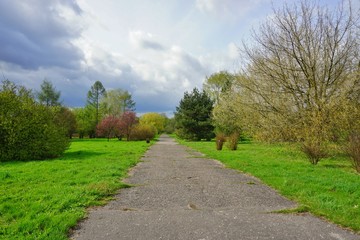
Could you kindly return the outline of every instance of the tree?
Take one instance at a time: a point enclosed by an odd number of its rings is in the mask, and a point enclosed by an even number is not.
[[[133,111],[132,112],[136,110],[135,105],[136,103],[133,101],[132,96],[128,91],[125,91],[123,96],[122,99],[123,105],[122,103],[123,107],[123,112],[129,111]]]
[[[56,91],[51,82],[45,79],[41,85],[41,91],[37,93],[37,97],[39,102],[44,105],[47,106],[60,106],[61,104],[59,101],[60,95],[61,95],[60,91]]]
[[[174,133],[175,129],[175,119],[174,117],[172,118],[166,118],[166,122],[164,131],[166,132],[164,133],[170,134]]]
[[[119,136],[120,128],[120,120],[118,117],[112,116],[106,116],[97,126],[97,133],[99,136],[103,136],[107,137],[108,141],[109,141],[110,138],[117,136]]]
[[[83,138],[87,133],[89,136],[93,134],[94,124],[95,114],[92,110],[90,106],[86,106],[85,108],[75,108],[73,111],[75,115],[77,126],[76,132],[79,134],[79,138]]]
[[[0,132],[1,136],[0,141],[0,161],[25,160],[33,160],[57,157],[63,153],[70,144],[69,140],[63,128],[56,123],[55,118],[55,113],[52,108],[39,104],[35,100],[31,92],[25,88],[14,84],[6,80],[0,88]]]
[[[126,112],[122,114],[124,115],[121,116],[119,125],[120,133],[121,135],[126,136],[128,142],[130,139],[133,126],[137,123],[136,115],[135,112],[129,111]]]
[[[191,93],[185,92],[183,97],[180,102],[178,107],[176,107],[175,117],[177,132],[180,137],[185,139],[192,140],[199,140],[203,139],[210,140],[214,135],[213,131],[214,127],[211,122],[211,113],[213,109],[213,105],[214,103],[206,93],[205,91],[199,92],[198,88],[194,88]]]
[[[240,84],[250,92],[249,99],[265,120],[268,127],[279,131],[288,130],[287,136],[292,135],[294,139],[302,141],[304,151],[308,156],[311,162],[315,165],[325,154],[324,143],[330,139],[331,124],[338,114],[338,110],[348,97],[352,89],[356,88],[356,79],[355,75],[358,68],[359,58],[359,16],[354,16],[350,7],[346,10],[343,3],[335,11],[331,11],[327,8],[307,1],[303,1],[298,5],[291,7],[285,5],[283,9],[275,10],[272,18],[262,25],[259,31],[254,33],[252,47],[245,46],[245,53],[248,58],[248,78],[244,78]]]
[[[65,107],[56,107],[58,108],[54,108],[55,116],[55,121],[57,125],[62,127],[66,133],[66,137],[67,136],[71,139],[73,134],[76,132],[77,125],[76,118],[74,112],[69,109]]]
[[[132,99],[132,97],[130,93],[121,89],[115,89],[107,92],[103,99],[102,98],[101,104],[103,104],[106,114],[116,116],[121,116],[124,112],[129,111],[135,111],[135,103]]]
[[[160,133],[161,133],[164,131],[166,122],[166,118],[165,116],[158,113],[150,112],[151,113],[146,113],[140,117],[140,124],[146,125],[150,125],[155,127],[157,131],[155,132]]]
[[[88,91],[87,98],[87,104],[93,108],[95,109],[95,122],[94,127],[95,125],[95,128],[99,121],[99,116],[100,102],[102,98],[106,95],[106,91],[101,82],[100,81],[96,81],[91,87],[91,90]]]
[[[205,91],[211,98],[215,103],[215,104],[219,103],[221,94],[223,94],[230,90],[235,77],[234,75],[229,73],[226,71],[219,71],[221,72],[214,73],[208,77],[207,77],[205,83],[204,81],[203,87]]]

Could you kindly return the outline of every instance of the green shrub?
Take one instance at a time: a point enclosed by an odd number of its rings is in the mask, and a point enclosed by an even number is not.
[[[36,103],[30,91],[16,85],[6,80],[1,87],[0,92],[0,112],[2,113],[0,117],[0,132],[1,136],[0,145],[0,161],[23,160],[30,160],[56,157],[63,153],[69,145],[69,140],[63,127],[55,123],[56,112],[51,108]]]
[[[150,140],[154,138],[156,134],[157,130],[153,125],[143,124],[139,124],[134,127],[133,128],[131,132],[130,140]]]

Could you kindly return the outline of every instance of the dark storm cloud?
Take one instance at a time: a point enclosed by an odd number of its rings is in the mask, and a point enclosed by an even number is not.
[[[80,36],[81,28],[68,21],[62,11],[78,16],[81,14],[81,10],[75,1],[66,0],[50,1],[45,0],[21,1],[15,1],[5,0],[0,2],[0,61],[2,61],[18,65],[26,69],[37,69],[41,67],[47,67],[56,66],[66,68],[77,68],[83,57],[82,52],[72,44],[72,41]]]

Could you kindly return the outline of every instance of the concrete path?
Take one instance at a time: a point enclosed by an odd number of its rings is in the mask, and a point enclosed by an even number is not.
[[[201,154],[177,144],[167,136],[162,136],[159,142],[152,146],[140,163],[131,172],[126,182],[137,186],[127,189],[122,189],[116,200],[110,202],[107,206],[91,210],[87,219],[79,224],[78,228],[73,234],[72,239],[142,239],[146,240],[157,239],[282,239],[290,240],[301,239],[333,239],[337,240],[350,239],[360,239],[360,236],[344,230],[334,225],[307,214],[302,215],[288,214],[276,214],[270,212],[281,209],[294,208],[296,204],[280,196],[273,190],[260,183],[257,179],[223,167],[221,163],[212,160],[201,158]]]

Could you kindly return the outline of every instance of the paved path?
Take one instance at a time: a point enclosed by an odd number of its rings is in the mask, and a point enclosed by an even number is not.
[[[360,235],[355,235],[336,226],[307,214],[303,215],[270,213],[271,211],[295,207],[296,204],[280,196],[273,190],[261,184],[257,179],[223,167],[219,162],[201,158],[201,154],[177,144],[171,139],[166,136],[162,136],[159,142],[152,146],[141,163],[134,168],[126,181],[137,186],[127,189],[122,189],[116,199],[104,207],[91,210],[88,217],[73,234],[72,239],[142,239],[146,240],[157,239],[281,239],[291,240],[298,239],[333,239],[337,240],[350,239],[360,239]]]

